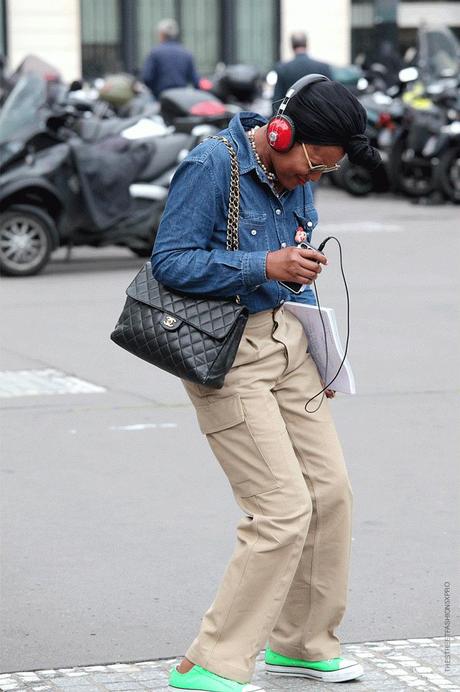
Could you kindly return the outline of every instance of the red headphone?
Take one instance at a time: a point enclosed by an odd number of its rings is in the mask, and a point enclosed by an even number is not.
[[[277,152],[282,153],[289,151],[293,146],[295,138],[295,127],[294,123],[290,117],[284,114],[284,112],[291,98],[300,91],[312,84],[322,81],[330,81],[326,76],[319,74],[309,74],[296,81],[289,89],[279,107],[277,114],[269,120],[266,132],[267,140],[270,146]]]

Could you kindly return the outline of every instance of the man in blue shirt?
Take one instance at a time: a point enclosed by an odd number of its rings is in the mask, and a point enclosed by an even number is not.
[[[142,79],[152,92],[157,100],[163,91],[170,88],[185,87],[190,84],[198,88],[199,79],[192,54],[184,48],[178,40],[179,30],[177,23],[174,19],[165,19],[158,23],[158,30],[160,45],[154,48],[145,60],[142,73]]]
[[[332,80],[331,68],[327,63],[321,62],[311,57],[307,52],[307,37],[305,33],[301,31],[297,31],[291,35],[291,45],[294,52],[294,58],[290,61],[278,63],[275,68],[277,75],[277,81],[275,87],[273,98],[273,112],[276,113],[280,102],[282,100],[290,85],[306,75],[317,73],[324,75]]]

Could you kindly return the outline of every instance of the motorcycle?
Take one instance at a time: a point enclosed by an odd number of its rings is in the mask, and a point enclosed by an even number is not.
[[[446,166],[455,168],[455,154],[451,154],[452,146],[455,150],[455,130],[458,119],[458,111],[455,105],[458,100],[458,87],[447,81],[440,81],[427,86],[415,81],[412,88],[406,90],[402,96],[384,116],[386,120],[386,128],[381,131],[378,140],[378,145],[386,160],[393,191],[403,193],[411,198],[433,197],[440,196],[440,181],[446,179],[442,172]],[[436,173],[442,157],[441,174]],[[454,194],[451,187],[450,194]]]
[[[263,81],[259,69],[252,65],[240,64],[233,64],[231,65],[223,65],[216,70],[215,74],[205,81],[204,85],[208,91],[216,96],[225,103],[230,104],[244,110],[247,110],[264,113],[259,108],[263,90]]]
[[[149,255],[165,203],[171,178],[179,162],[196,142],[195,136],[177,133],[156,137],[132,139],[121,136],[108,136],[88,142],[77,135],[68,111],[50,111],[46,103],[46,88],[43,80],[34,75],[27,75],[19,81],[7,100],[0,116],[0,273],[12,276],[27,276],[36,274],[45,267],[53,251],[62,246],[88,245],[98,247],[114,244],[127,247],[140,256]]]
[[[438,163],[435,169],[434,178],[436,188],[441,191],[445,197],[456,204],[460,203],[460,105],[456,110],[456,117],[448,124],[441,127],[440,133],[437,139],[437,145],[433,150],[433,154],[437,159]]]
[[[225,128],[234,114],[238,109],[225,104],[213,94],[203,90],[186,87],[178,87],[163,91],[160,97],[160,114],[167,125],[174,127],[176,131],[189,133],[196,127],[202,125],[211,126],[215,132]]]

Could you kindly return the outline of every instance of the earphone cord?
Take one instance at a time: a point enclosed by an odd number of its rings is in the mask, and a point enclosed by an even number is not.
[[[343,358],[335,375],[321,390],[307,401],[304,408],[307,413],[315,413],[320,407],[324,398],[324,393],[337,378],[345,362],[348,350],[350,335],[350,301],[349,292],[344,272],[343,265],[342,250],[340,242],[335,236],[329,236],[321,243],[317,250],[322,251],[328,241],[332,239],[336,241],[339,248],[340,264],[340,268],[344,284],[347,300],[347,334]],[[325,348],[325,379],[327,379],[328,359],[328,344],[326,331],[317,289],[315,281],[314,288],[320,317],[323,329]],[[313,410],[308,409],[309,403],[320,395],[322,395],[318,406]]]

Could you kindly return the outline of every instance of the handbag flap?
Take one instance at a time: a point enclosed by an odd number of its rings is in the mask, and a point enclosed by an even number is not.
[[[133,280],[126,290],[126,294],[130,297],[149,306],[174,317],[182,321],[213,338],[224,339],[233,327],[236,319],[241,315],[246,315],[248,312],[246,307],[240,306],[229,300],[218,300],[213,298],[183,295],[176,293],[160,284],[153,276],[150,262],[147,262]]]

